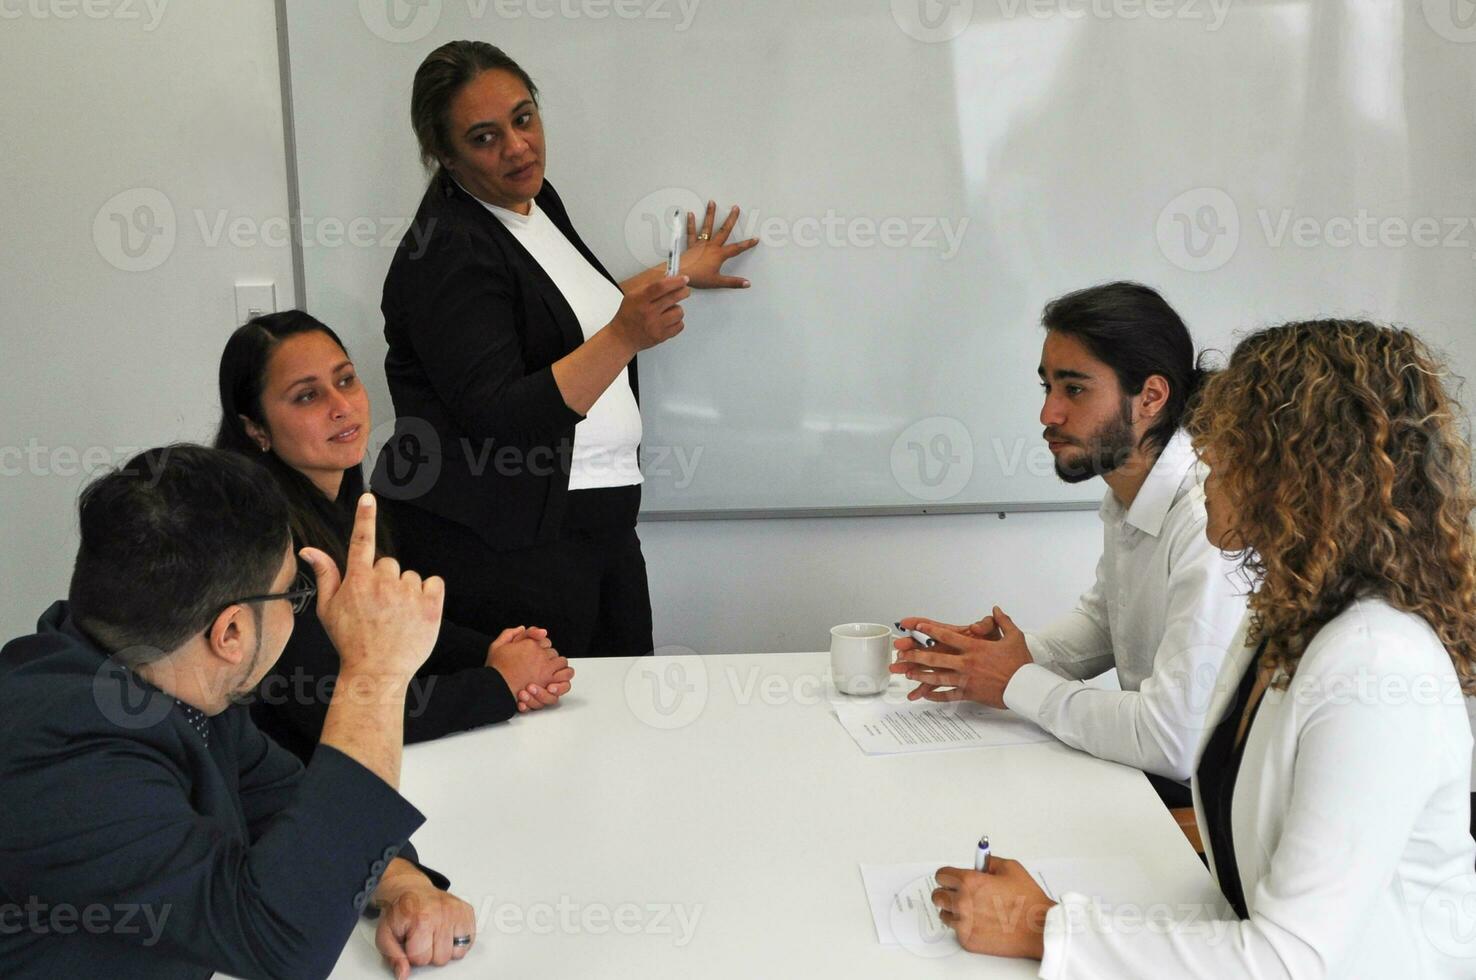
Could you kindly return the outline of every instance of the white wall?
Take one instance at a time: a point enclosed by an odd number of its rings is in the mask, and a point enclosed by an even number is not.
[[[1,635],[26,632],[49,601],[64,595],[75,546],[75,497],[87,470],[123,459],[127,448],[208,436],[216,416],[215,371],[223,341],[235,324],[233,282],[273,279],[284,306],[293,294],[290,252],[275,234],[288,210],[274,12],[267,0],[159,0],[87,7],[113,16],[94,19],[65,3],[40,0],[30,5],[5,4],[0,28],[0,119],[7,135],[0,205],[11,243],[0,255],[0,345],[7,371],[0,398]],[[659,642],[707,653],[825,648],[830,624],[856,619],[885,620],[910,613],[966,618],[999,601],[1024,624],[1036,624],[1085,587],[1099,546],[1094,514],[1065,514],[763,521],[644,523]],[[113,214],[130,221],[138,212],[144,225],[166,229],[133,261],[124,253]],[[360,359],[378,361],[381,350],[361,350]],[[236,231],[214,238],[222,219]],[[153,265],[128,272],[116,265]]]
[[[196,214],[212,229],[220,213],[259,220],[288,211],[273,4],[261,0],[163,0],[77,4],[38,0],[4,5],[0,29],[0,122],[6,135],[0,201],[8,241],[0,256],[5,381],[0,399],[0,514],[5,532],[0,552],[0,630],[6,637],[30,628],[45,605],[65,593],[75,546],[75,499],[84,463],[123,462],[118,450],[207,435],[216,414],[215,369],[224,340],[235,324],[232,284],[238,279],[277,281],[280,295],[291,295],[291,259],[288,247],[237,247],[201,236]],[[114,214],[166,231],[150,240],[132,233],[148,270],[127,271]]]

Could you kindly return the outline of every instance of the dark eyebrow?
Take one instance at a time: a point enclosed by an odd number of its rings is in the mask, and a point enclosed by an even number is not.
[[[1057,369],[1051,375],[1054,380],[1093,380],[1093,376],[1084,372],[1068,369]],[[1046,372],[1043,366],[1038,368],[1038,374],[1042,379],[1046,379]]]
[[[290,390],[295,387],[305,383],[314,382],[318,380],[316,375],[310,375],[295,380],[287,385],[284,390]],[[352,361],[345,359],[333,368],[330,373],[336,373],[346,367],[352,367]]]
[[[475,123],[468,127],[464,134],[469,137],[479,130],[488,127],[495,127],[501,124],[494,120],[483,120]],[[535,106],[531,99],[524,99],[515,106],[510,114],[510,118],[516,118],[527,107]]]

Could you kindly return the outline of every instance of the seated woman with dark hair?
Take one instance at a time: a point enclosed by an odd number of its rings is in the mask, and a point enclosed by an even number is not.
[[[256,318],[234,331],[222,355],[219,378],[222,417],[215,445],[256,459],[275,475],[288,501],[295,549],[318,547],[343,567],[357,499],[365,487],[361,468],[371,427],[369,399],[337,334],[310,315],[296,310]],[[406,694],[405,742],[418,742],[506,719],[517,713],[555,704],[569,689],[574,672],[541,627],[519,626],[504,630],[497,638],[443,621],[437,643]],[[318,620],[314,603],[305,603],[280,660],[258,688],[251,712],[259,728],[304,760],[311,755],[321,731],[338,670],[338,654]],[[384,526],[382,508],[378,531],[379,554],[393,557],[393,529]]]
[[[1186,426],[1211,473],[1205,487],[1210,542],[1239,558],[1255,587],[1241,641],[1233,645],[1210,697],[1209,725],[1192,780],[1196,814],[1226,907],[1207,917],[1201,909],[1143,928],[1142,907],[1114,909],[1072,892],[1051,903],[1017,862],[999,861],[985,873],[941,868],[934,901],[967,950],[1041,958],[1041,977],[1471,978],[1476,960],[1476,846],[1469,831],[1472,731],[1463,700],[1476,691],[1476,551],[1469,449],[1460,430],[1465,416],[1441,383],[1446,370],[1410,331],[1340,320],[1292,323],[1254,333],[1236,348],[1226,369],[1209,380]]]

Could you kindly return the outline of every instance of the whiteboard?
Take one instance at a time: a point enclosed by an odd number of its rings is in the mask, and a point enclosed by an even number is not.
[[[739,230],[764,242],[729,269],[754,281],[752,290],[697,294],[688,304],[685,333],[640,357],[646,517],[1088,508],[1102,495],[1101,483],[1066,486],[1055,477],[1039,433],[1039,309],[1052,296],[1096,282],[1130,277],[1156,286],[1183,315],[1200,345],[1228,351],[1237,331],[1294,318],[1355,314],[1409,324],[1446,351],[1463,375],[1475,364],[1476,254],[1476,25],[1447,0],[1384,4],[1337,0],[951,0],[280,0],[285,40],[284,78],[301,235],[300,302],[342,333],[370,386],[382,439],[392,410],[382,374],[381,286],[392,252],[426,185],[408,120],[413,71],[434,46],[462,36],[495,42],[525,66],[542,90],[548,172],[581,235],[618,279],[659,261],[658,214],[673,205],[697,208],[709,197],[746,208]]]

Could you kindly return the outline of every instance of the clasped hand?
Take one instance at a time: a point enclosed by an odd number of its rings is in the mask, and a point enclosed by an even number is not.
[[[518,712],[528,712],[557,704],[560,697],[570,691],[575,671],[553,646],[545,628],[519,626],[504,630],[490,646],[486,665],[499,671],[511,690],[516,694]]]
[[[903,619],[900,625],[905,629],[917,630],[935,639],[937,646],[925,648],[909,637],[894,641],[898,659],[888,668],[892,673],[903,674],[919,685],[907,695],[909,700],[951,701],[968,700],[999,708],[1004,708],[1004,690],[1017,670],[1032,661],[1024,636],[1004,612],[995,606],[993,614],[967,626],[949,625],[914,617]]]

